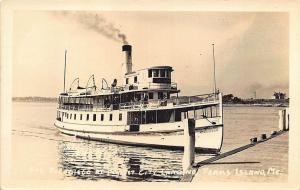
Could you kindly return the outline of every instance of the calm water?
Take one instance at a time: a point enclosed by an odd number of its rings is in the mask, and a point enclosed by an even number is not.
[[[79,139],[74,137],[61,134],[57,131],[53,125],[56,115],[56,103],[29,103],[13,102],[13,109],[12,164],[12,175],[17,179],[41,179],[86,180],[107,180],[130,181],[178,181],[181,176],[182,169],[181,160],[183,155],[181,151],[175,151],[110,144]],[[224,122],[225,128],[222,152],[224,152],[248,143],[250,138],[265,133],[269,133],[277,129],[278,125],[278,110],[281,108],[265,107],[224,107]],[[204,155],[196,155],[196,161],[200,161],[209,157]]]

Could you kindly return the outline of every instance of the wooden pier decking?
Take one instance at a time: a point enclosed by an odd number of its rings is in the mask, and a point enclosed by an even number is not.
[[[267,139],[263,140],[253,144],[248,144],[205,160],[194,164],[190,169],[181,179],[182,182],[286,182],[288,178],[288,131],[280,131],[274,135],[266,134],[268,135]]]

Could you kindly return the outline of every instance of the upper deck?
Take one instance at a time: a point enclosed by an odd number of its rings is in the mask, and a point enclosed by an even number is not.
[[[117,101],[111,101],[107,98],[103,103],[101,100],[94,97],[92,99],[88,97],[84,97],[69,99],[64,99],[60,97],[59,102],[59,109],[64,110],[70,110],[93,111],[101,111],[124,110],[132,111],[151,110],[174,109],[184,109],[182,110],[199,109],[204,108],[220,104],[222,104],[222,99],[221,93],[217,94],[208,94],[192,96],[178,97],[172,97],[168,99],[159,99],[155,100],[151,99],[135,101],[125,102],[121,102],[119,98],[113,99]]]

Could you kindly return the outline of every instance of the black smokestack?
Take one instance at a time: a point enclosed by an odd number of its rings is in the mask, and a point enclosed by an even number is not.
[[[126,66],[125,74],[133,72],[132,71],[132,46],[130,45],[126,45],[128,44],[122,46],[122,51],[126,52],[125,53],[125,68]]]

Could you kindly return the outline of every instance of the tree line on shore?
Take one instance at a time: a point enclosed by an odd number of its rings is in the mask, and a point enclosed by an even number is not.
[[[289,99],[252,99],[254,98],[247,99],[243,99],[239,97],[235,96],[232,94],[225,94],[227,95],[223,95],[223,102],[227,104],[278,104],[289,103]]]
[[[32,96],[28,97],[13,97],[12,100],[16,102],[58,102],[58,98],[52,97],[43,97]]]
[[[278,104],[289,103],[289,99],[252,99],[254,98],[247,99],[243,99],[232,94],[225,94],[227,95],[223,95],[223,103],[228,104]],[[16,102],[58,102],[58,98],[52,97],[45,97],[32,96],[28,97],[13,97],[12,100]],[[181,99],[183,98],[184,99],[186,97],[182,96],[184,97],[180,97]],[[171,99],[173,98],[172,96]]]

